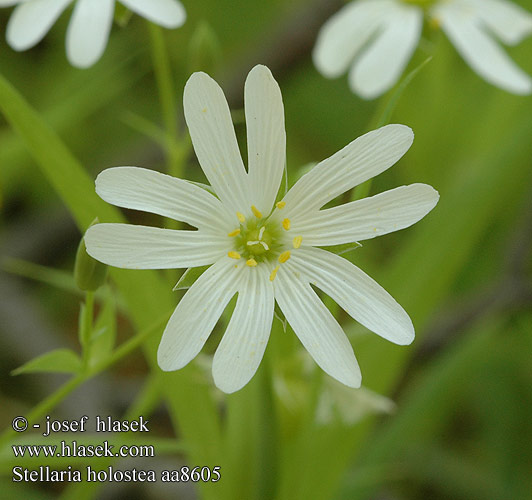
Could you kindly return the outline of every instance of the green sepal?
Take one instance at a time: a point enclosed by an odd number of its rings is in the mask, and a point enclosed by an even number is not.
[[[211,266],[207,265],[205,266],[195,267],[187,269],[180,278],[175,286],[174,285],[173,291],[180,290],[185,290],[191,287],[196,280]]]
[[[11,372],[12,375],[16,375],[30,373],[41,373],[45,372],[52,373],[78,373],[81,368],[81,360],[77,354],[71,350],[62,348],[62,349],[53,350],[29,361]]]
[[[320,247],[327,251],[331,252],[338,255],[343,255],[347,253],[357,249],[363,246],[360,242],[353,242],[349,243],[324,247]]]
[[[201,188],[205,190],[216,197],[217,197],[217,195],[213,188],[209,185],[204,183],[188,180],[185,181],[188,182]]]
[[[281,322],[284,333],[286,333],[288,323],[286,318],[284,314],[276,302],[275,304],[274,311],[274,317],[280,321]]]
[[[81,290],[88,291],[95,291],[106,282],[107,270],[107,266],[93,258],[87,253],[84,238],[82,238],[78,247],[76,257],[74,271],[74,277],[77,285]],[[97,217],[91,224],[91,226],[99,222]]]

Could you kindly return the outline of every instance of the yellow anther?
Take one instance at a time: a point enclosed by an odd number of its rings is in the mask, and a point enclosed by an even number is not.
[[[246,222],[245,221],[245,217],[242,213],[237,211],[236,213],[238,220],[242,223]]]
[[[295,236],[293,240],[293,247],[296,249],[300,248],[300,247],[302,243],[302,236]]]
[[[282,201],[276,203],[276,207],[281,210],[282,209],[286,206],[286,202]]]
[[[262,213],[253,205],[252,204],[251,209],[252,211],[256,218],[262,218]]]
[[[286,218],[282,221],[282,225],[285,230],[289,230],[290,228],[290,219]]]
[[[228,254],[229,257],[237,260],[241,258],[241,256],[238,252],[234,251],[229,251]]]
[[[241,230],[240,229],[236,229],[231,232],[229,233],[228,234],[229,237],[234,237],[240,234]]]
[[[290,259],[291,255],[290,251],[288,250],[280,254],[279,258],[278,256],[278,261],[281,263],[285,263],[286,261]]]
[[[246,265],[250,267],[253,267],[257,266],[257,261],[255,259],[251,258],[246,261]]]
[[[277,265],[272,271],[269,278],[271,280],[269,281],[274,281],[275,278],[278,271],[280,267],[280,265]]]
[[[203,108],[202,111],[204,113],[208,112],[207,111],[207,108]]]

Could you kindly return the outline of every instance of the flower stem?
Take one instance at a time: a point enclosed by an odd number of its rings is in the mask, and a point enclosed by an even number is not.
[[[85,306],[81,328],[81,336],[80,341],[82,349],[82,370],[86,371],[89,363],[90,353],[90,345],[92,336],[94,308],[94,292],[90,291],[86,291]]]
[[[158,26],[152,23],[148,23],[151,45],[152,58],[164,125],[166,136],[166,146],[167,164],[168,172],[172,175],[179,177],[181,173],[182,158],[181,149],[178,139],[177,114],[177,102],[175,98],[175,94],[170,61],[167,50],[162,29]]]
[[[34,407],[26,416],[26,418],[30,424],[39,420],[51,411],[78,387],[88,380],[100,373],[120,360],[129,354],[142,344],[151,334],[160,329],[160,327],[168,321],[171,311],[160,318],[152,325],[125,342],[106,358],[81,373],[74,376],[50,395]],[[0,437],[0,449],[9,442],[15,432],[9,427]]]

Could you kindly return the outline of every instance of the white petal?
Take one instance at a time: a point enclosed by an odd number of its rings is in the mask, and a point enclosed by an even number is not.
[[[325,76],[332,78],[340,75],[345,72],[356,55],[377,30],[386,18],[387,10],[395,4],[388,0],[361,0],[349,3],[329,19],[323,26],[320,31],[312,54],[314,63],[319,72]]]
[[[310,213],[301,219],[293,219],[291,226],[291,233],[303,236],[303,245],[324,246],[342,244],[369,239],[408,227],[417,222],[435,207],[439,198],[439,193],[430,186],[423,184],[414,184],[396,188],[374,196],[344,204],[333,208]]]
[[[453,8],[453,4],[445,4],[435,12],[445,32],[458,51],[475,72],[490,83],[508,91],[520,95],[532,93],[532,79],[514,63],[495,41],[479,26],[480,21],[469,12],[458,8]]]
[[[252,69],[246,80],[245,87],[245,109],[248,145],[248,159],[249,177],[253,203],[261,212],[268,214],[272,209],[280,184],[286,160],[286,139],[284,117],[284,111],[281,92],[277,83],[267,67],[259,65]]]
[[[200,164],[206,176],[216,193],[224,204],[235,212],[247,213],[252,203],[249,199],[247,174],[244,167],[238,146],[229,108],[222,90],[215,81],[206,74],[199,72],[192,75],[187,82],[184,92],[184,112],[194,148]]]
[[[518,43],[525,37],[532,33],[532,14],[512,2],[504,0],[469,0],[475,10],[475,14],[488,26],[489,30],[496,34],[503,42],[510,45],[514,45]]]
[[[186,13],[181,3],[176,0],[120,0],[124,5],[141,16],[157,24],[167,28],[175,28],[181,26],[185,21],[186,17]]]
[[[233,260],[225,258],[217,262],[203,273],[185,294],[170,319],[164,331],[157,353],[158,363],[162,370],[169,371],[182,368],[198,354],[209,336],[228,303],[237,290],[240,271],[244,266],[235,269]]]
[[[37,44],[46,34],[61,14],[73,0],[32,0],[20,4],[13,12],[8,22],[6,34],[7,41],[12,48],[19,51],[25,50],[30,48]]]
[[[0,0],[0,8],[3,7],[8,7],[21,3],[22,3],[26,0]]]
[[[96,193],[107,202],[120,207],[150,212],[184,222],[199,228],[206,228],[219,232],[232,224],[232,219],[220,201],[207,191],[189,182],[152,170],[136,167],[114,167],[101,172],[96,179]]]
[[[414,338],[414,328],[408,315],[400,305],[377,283],[358,268],[345,259],[332,253],[321,249],[310,247],[306,247],[293,252],[289,264],[305,278],[322,290],[334,300],[349,314],[361,324],[386,339],[400,345],[410,344]]]
[[[361,383],[361,373],[351,345],[339,324],[309,285],[291,265],[289,261],[281,266],[274,281],[275,297],[288,322],[304,346],[319,366],[327,373],[342,383],[351,387],[359,387]]]
[[[212,371],[216,386],[226,393],[232,393],[246,385],[256,372],[261,361],[267,344],[272,324],[274,307],[274,299],[273,286],[269,279],[269,275],[263,264],[256,267],[244,269],[238,292],[239,293],[236,306],[226,331],[214,355]]]
[[[199,231],[184,231],[126,224],[97,224],[89,228],[84,237],[88,253],[97,260],[112,266],[130,269],[163,269],[193,267],[210,264],[219,259],[231,249],[231,243],[228,238],[208,236]]]
[[[78,0],[75,5],[71,20],[67,29],[66,42],[66,51],[69,62],[74,66],[81,68],[86,68],[91,66],[99,60],[103,53],[106,47],[113,19],[114,9],[114,0]]]
[[[423,10],[417,7],[404,5],[397,5],[387,13],[387,17],[383,30],[355,62],[349,76],[350,85],[352,90],[365,99],[373,99],[390,89],[398,80],[411,57],[418,43],[421,33],[423,21]]]
[[[399,160],[411,146],[414,136],[412,131],[408,126],[393,124],[368,133],[356,139],[332,156],[316,165],[312,170],[299,179],[287,194],[284,200],[287,204],[283,211],[291,218],[301,216],[307,212],[319,208],[340,194],[373,177],[387,169]]]

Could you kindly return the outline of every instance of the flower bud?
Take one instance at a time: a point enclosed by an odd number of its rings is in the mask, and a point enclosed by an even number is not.
[[[191,73],[199,71],[203,71],[209,74],[216,73],[216,70],[220,63],[221,55],[220,43],[215,33],[207,22],[200,22],[191,37],[188,50],[189,72]]]
[[[83,236],[79,245],[77,251],[74,269],[74,277],[77,285],[81,290],[88,291],[94,291],[96,290],[105,283],[107,272],[107,266],[93,258],[87,252]],[[91,223],[91,226],[99,222],[97,218]]]

